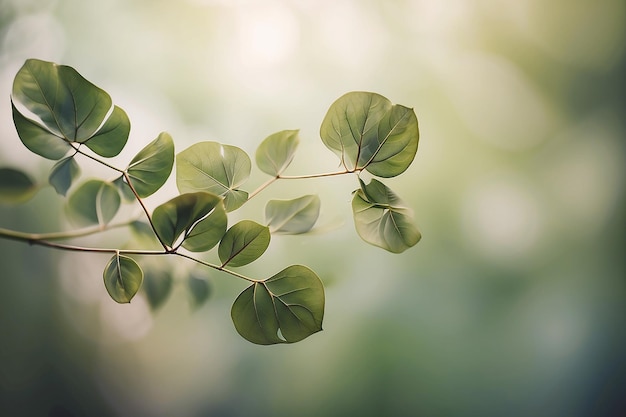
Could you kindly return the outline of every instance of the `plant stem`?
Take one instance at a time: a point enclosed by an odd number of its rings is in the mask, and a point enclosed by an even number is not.
[[[342,171],[316,174],[310,174],[294,176],[286,176],[279,174],[271,178],[260,186],[255,190],[249,194],[248,199],[249,200],[258,194],[266,188],[277,180],[282,179],[294,180],[295,179],[307,179],[327,177],[336,176],[357,172],[356,170],[346,170]]]
[[[203,261],[185,254],[177,252],[171,253],[179,256],[193,261],[200,264],[214,269],[220,271],[224,272],[241,279],[254,283],[263,281],[262,280],[258,280],[251,278],[230,270],[224,268],[220,266]]]

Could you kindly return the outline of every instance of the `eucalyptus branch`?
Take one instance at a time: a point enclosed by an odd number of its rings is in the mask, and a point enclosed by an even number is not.
[[[257,280],[243,275],[231,270],[227,269],[222,266],[217,265],[206,262],[183,253],[177,252],[172,252],[173,255],[176,255],[187,259],[202,265],[231,275],[249,282],[259,282],[263,280]]]

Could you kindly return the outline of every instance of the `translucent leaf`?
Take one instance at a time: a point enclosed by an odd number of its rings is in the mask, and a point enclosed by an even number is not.
[[[212,211],[222,204],[222,199],[217,195],[205,192],[199,192],[195,193],[189,193],[178,196],[159,206],[154,210],[152,218],[153,223],[158,234],[165,243],[172,248],[180,236],[184,233],[183,239],[187,238],[195,225],[201,220],[208,216]]]
[[[292,265],[270,278],[264,281],[255,282],[241,293],[234,302],[231,311],[231,316],[236,329],[240,335],[250,342],[262,345],[297,342],[321,330],[324,312],[325,298],[323,284],[319,278],[313,271],[306,267],[298,265]]]
[[[133,159],[129,165],[127,171],[131,179],[132,184],[140,197],[146,197],[152,194],[162,187],[170,175],[174,161],[174,144],[172,138],[168,133],[162,132],[159,136],[140,151]]]
[[[190,296],[190,300],[192,309],[195,310],[199,308],[207,301],[211,294],[211,287],[208,281],[198,275],[193,271],[187,280],[187,286]]]
[[[58,159],[62,156],[45,149],[44,141],[57,147],[61,146],[52,139],[57,136],[59,141],[84,143],[100,156],[108,157],[117,155],[126,143],[130,129],[130,123],[127,116],[123,110],[113,105],[110,96],[104,91],[85,79],[71,67],[29,58],[18,72],[14,80],[12,94],[14,99],[39,118],[43,126],[14,110],[14,120],[22,141],[32,151],[50,159]]]
[[[374,175],[381,177],[392,177],[400,174],[408,168],[414,159],[418,145],[419,135],[417,117],[412,109],[399,105],[394,105],[386,98],[378,94],[366,92],[350,92],[341,97],[332,104],[322,123],[320,131],[322,142],[338,155],[346,169],[353,171],[365,169]]]
[[[60,137],[50,132],[37,123],[23,116],[12,103],[13,119],[19,137],[22,142],[30,151],[48,159],[57,160],[65,156],[71,147],[67,141]]]
[[[298,130],[285,130],[273,134],[267,137],[258,147],[256,153],[256,163],[260,170],[267,174],[274,176],[278,176],[288,167],[292,160],[299,142]]]
[[[67,214],[70,219],[77,224],[86,226],[97,224],[103,226],[111,221],[119,209],[121,202],[120,196],[116,188],[113,184],[99,180],[94,179],[81,184],[68,198],[66,209]]]
[[[202,142],[195,144],[178,154],[176,158],[177,170],[177,186],[181,193],[200,191],[207,191],[224,197],[225,209],[230,212],[240,207],[247,199],[248,193],[237,188],[249,178],[251,170],[251,161],[247,154],[239,148],[214,142]]]
[[[361,188],[355,191],[352,202],[352,207],[356,229],[361,238],[372,245],[380,247],[394,253],[400,253],[413,246],[420,240],[421,235],[414,224],[412,212],[394,192],[376,179],[372,179],[371,184],[365,185],[361,180]]]
[[[222,239],[218,248],[218,254],[223,266],[229,265],[235,267],[242,266],[250,263],[259,258],[265,252],[269,245],[270,241],[270,235],[269,228],[250,220],[243,220],[230,227]]]
[[[68,190],[71,186],[73,182],[80,174],[80,167],[72,155],[59,161],[53,166],[49,175],[49,182],[54,188],[58,194],[65,196]]]
[[[128,257],[117,254],[110,259],[103,272],[104,283],[107,291],[113,300],[119,303],[129,303],[137,292],[141,285],[143,280],[143,272],[137,263],[132,259]]]
[[[84,142],[87,147],[97,154],[104,157],[112,157],[118,155],[123,149],[127,142],[130,131],[130,121],[125,111],[115,105],[113,111],[104,124],[97,132],[97,133]]]
[[[145,271],[142,288],[145,294],[151,309],[156,310],[161,307],[170,295],[173,287],[173,280],[171,272],[160,269],[150,268]]]
[[[267,204],[265,210],[265,217],[271,232],[276,233],[296,234],[308,232],[314,225],[318,219],[321,205],[318,195],[307,195],[302,197],[291,200],[270,200]]]
[[[29,176],[22,171],[10,168],[0,168],[0,203],[21,203],[31,198],[37,192],[37,186]]]

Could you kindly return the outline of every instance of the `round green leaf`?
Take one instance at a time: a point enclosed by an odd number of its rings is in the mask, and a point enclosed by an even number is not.
[[[257,149],[255,157],[257,165],[262,172],[273,176],[279,176],[289,165],[293,159],[297,147],[299,142],[298,130],[285,130],[273,134],[269,136],[261,143]]]
[[[207,301],[211,294],[211,287],[208,281],[197,273],[193,271],[187,279],[187,288],[189,292],[190,296],[190,300],[192,309],[195,310],[199,308]]]
[[[323,143],[338,155],[347,170],[354,171],[365,169],[374,175],[381,177],[392,177],[400,174],[408,168],[414,159],[418,145],[419,135],[417,117],[412,109],[399,105],[394,105],[386,98],[378,94],[367,92],[350,92],[341,97],[332,104],[321,125],[320,133]]]
[[[368,243],[385,249],[394,253],[400,253],[413,246],[420,240],[421,235],[414,223],[412,212],[394,192],[376,179],[372,179],[371,184],[365,185],[361,180],[361,188],[355,191],[352,202],[352,207],[356,229],[361,238]]]
[[[162,187],[170,175],[174,161],[174,143],[169,133],[161,132],[158,137],[141,150],[133,159],[129,165],[127,171],[131,179],[132,184],[140,197],[146,197],[152,194]]]
[[[105,157],[112,157],[118,155],[123,149],[127,142],[130,131],[130,121],[125,111],[115,105],[113,111],[104,124],[96,133],[85,141],[85,145],[98,155]]]
[[[71,220],[77,224],[86,226],[95,224],[103,226],[111,221],[119,209],[121,202],[120,195],[116,188],[112,183],[94,179],[86,182],[81,185],[69,196],[66,208],[67,215]]]
[[[142,288],[146,296],[149,305],[152,310],[156,310],[163,305],[171,293],[173,285],[173,280],[171,272],[162,269],[152,268],[145,270]]]
[[[21,203],[31,198],[37,192],[37,186],[29,176],[23,172],[12,168],[0,168],[0,203]]]
[[[275,233],[296,234],[308,232],[314,225],[318,219],[321,205],[318,195],[307,195],[302,197],[291,200],[270,200],[267,204],[265,210],[265,217],[271,232]]]
[[[13,119],[19,137],[22,142],[30,151],[48,159],[57,160],[65,156],[71,147],[66,140],[52,133],[37,123],[27,118],[20,113],[12,102]]]
[[[143,272],[137,263],[131,258],[117,254],[110,259],[103,272],[104,283],[107,291],[113,300],[119,303],[129,303],[137,292],[141,285],[143,280]]]
[[[188,237],[190,231],[194,225],[207,216],[215,209],[222,204],[222,199],[217,195],[206,192],[198,192],[196,193],[189,193],[180,195],[157,207],[153,212],[152,219],[156,231],[164,243],[172,247],[184,231],[184,240]],[[201,238],[197,236],[191,246],[198,245]]]
[[[54,188],[58,194],[65,196],[73,182],[80,174],[80,167],[72,155],[59,161],[53,166],[49,175],[49,182]]]
[[[208,216],[197,222],[188,232],[182,246],[186,249],[192,252],[204,252],[213,248],[222,238],[226,232],[227,228],[227,216],[222,200],[215,206]]]
[[[191,146],[177,155],[176,164],[177,187],[181,193],[200,191],[207,191],[224,197],[225,210],[229,212],[240,207],[248,199],[248,193],[237,188],[249,178],[251,170],[251,161],[247,154],[239,148],[214,142],[201,142]]]
[[[264,281],[255,282],[241,293],[234,302],[231,311],[231,316],[235,327],[239,334],[247,340],[256,344],[265,345],[297,342],[321,330],[324,312],[325,298],[323,284],[317,275],[307,267],[299,265],[292,265],[270,278]]]
[[[218,253],[219,257],[222,262],[222,267],[229,265],[235,267],[246,265],[256,260],[265,252],[269,245],[270,241],[270,235],[269,228],[250,220],[243,220],[230,227],[222,239],[218,248]]]

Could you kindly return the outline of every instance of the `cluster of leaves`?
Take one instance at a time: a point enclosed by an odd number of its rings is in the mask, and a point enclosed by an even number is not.
[[[314,194],[290,200],[269,200],[265,208],[265,225],[246,219],[229,226],[228,213],[235,211],[274,180],[317,177],[356,173],[360,187],[353,192],[352,208],[357,232],[364,241],[397,254],[416,244],[420,238],[411,211],[393,191],[375,178],[367,185],[359,175],[364,170],[377,177],[386,178],[402,174],[413,161],[418,145],[418,123],[412,109],[392,103],[378,94],[366,92],[348,93],[333,103],[322,123],[320,133],[323,143],[340,157],[342,171],[325,174],[285,176],[284,172],[292,162],[299,142],[298,131],[286,130],[271,135],[261,142],[255,154],[256,167],[271,178],[265,185],[251,193],[243,189],[252,169],[251,158],[240,148],[215,142],[199,142],[175,155],[172,136],[164,132],[138,152],[124,169],[114,167],[103,159],[117,156],[125,148],[130,132],[130,122],[126,113],[113,103],[108,94],[84,78],[71,67],[29,58],[15,76],[11,102],[16,130],[23,144],[34,153],[56,162],[50,171],[48,182],[60,196],[67,196],[66,214],[72,222],[95,232],[109,229],[122,204],[140,204],[145,221],[134,219],[126,223],[132,230],[148,233],[160,250],[74,247],[46,240],[44,235],[30,236],[0,228],[0,236],[64,249],[112,253],[103,273],[105,289],[118,304],[130,302],[145,281],[146,296],[155,305],[161,304],[171,288],[171,273],[140,268],[136,258],[145,255],[177,255],[248,281],[250,285],[235,299],[231,312],[235,328],[245,339],[258,344],[294,343],[322,329],[325,297],[321,279],[310,269],[301,265],[291,265],[267,279],[250,279],[230,269],[247,265],[261,257],[269,245],[273,233],[300,234],[313,229],[320,213],[320,199]],[[38,187],[28,175],[14,168],[0,168],[0,202],[21,202],[32,196]],[[143,199],[157,192],[169,178],[175,165],[177,187],[180,194],[158,206],[150,213],[143,204]],[[91,179],[78,183],[80,176],[79,155],[101,163],[115,172],[113,180]],[[188,286],[200,302],[208,295],[207,281],[192,274]],[[194,253],[205,253],[217,247],[218,264],[212,264],[195,257]],[[76,236],[60,233],[56,238]]]

